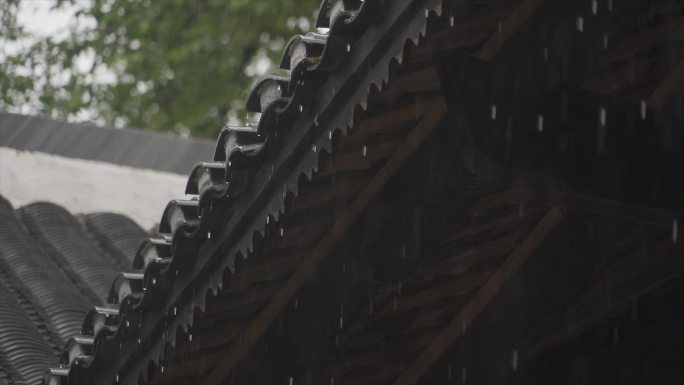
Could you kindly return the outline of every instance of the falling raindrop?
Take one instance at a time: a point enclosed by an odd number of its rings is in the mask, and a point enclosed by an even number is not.
[[[404,245],[402,246],[401,257],[404,258],[406,257],[406,246]]]
[[[498,32],[502,32],[502,23],[500,20],[497,25],[497,30]]]
[[[284,229],[282,226],[280,229],[280,236],[283,237],[284,235]]]
[[[156,278],[152,278],[152,285],[155,285],[156,283]]]
[[[463,367],[461,373],[461,381],[462,383],[466,383],[467,381],[467,372],[465,367]]]
[[[332,140],[333,133],[331,129],[328,133],[328,136],[329,140]]]
[[[160,369],[161,373],[164,373],[164,368],[165,370],[164,365],[161,365]]]
[[[140,345],[141,343],[141,338],[137,338],[137,344]]]
[[[340,316],[339,321],[339,329],[343,329],[343,318],[344,317]]]
[[[496,120],[497,112],[497,106],[493,104],[490,106],[491,118],[492,120]]]
[[[544,131],[543,130],[544,122],[544,118],[541,114],[537,115],[537,130],[540,132]]]
[[[330,385],[334,385],[334,377],[331,376],[330,383]]]
[[[362,146],[362,153],[363,157],[366,157],[367,155],[367,146],[363,145],[365,146]]]
[[[543,58],[544,62],[547,62],[549,57],[549,51],[547,47],[544,47],[543,52]]]
[[[229,167],[232,166],[232,161],[228,161],[228,165]]]
[[[348,54],[351,50],[351,45],[352,44],[348,43],[346,45],[346,52],[348,52]]]
[[[115,377],[115,382],[116,382],[118,383],[120,378],[118,372]]]
[[[173,315],[176,316],[177,314],[177,307],[175,306],[173,306],[172,311],[173,311]]]
[[[645,100],[641,100],[640,105],[640,116],[642,120],[645,120],[647,115],[647,107],[646,102]]]
[[[593,15],[597,15],[598,9],[598,1],[596,0],[592,0],[592,13]]]
[[[318,150],[317,149],[316,145],[314,145],[312,146],[312,150],[314,153]]]
[[[511,361],[511,365],[513,370],[516,371],[518,367],[518,352],[517,350],[513,350],[512,353]]]
[[[294,303],[294,309],[297,310],[298,308],[298,300],[299,299],[295,298]]]
[[[605,127],[606,121],[606,111],[602,106],[599,112],[599,125],[597,135],[597,154],[603,154],[604,150],[606,131]]]
[[[606,49],[608,48],[608,36],[607,34],[603,34],[603,48]]]
[[[613,0],[608,0],[608,11],[611,12],[612,12],[613,6]]]
[[[518,205],[518,216],[522,218],[524,216],[525,208],[524,202],[520,202]]]
[[[303,105],[299,104],[301,105],[298,106],[299,112],[303,112]]]
[[[673,243],[677,243],[678,237],[678,220],[676,219],[674,219],[672,223],[672,237]]]
[[[346,273],[346,263],[343,263],[342,266],[342,270],[341,268],[342,273]]]
[[[372,315],[373,313],[373,303],[371,300],[369,303],[369,314]]]
[[[188,336],[189,343],[190,342],[192,342],[193,336],[191,332]]]
[[[129,320],[126,320],[125,325],[126,327],[130,327],[130,323]]]
[[[211,239],[211,232],[209,232],[211,231],[207,232],[207,239]]]
[[[449,23],[452,28],[455,24],[455,20],[454,16],[450,16],[450,18]]]
[[[289,378],[289,385],[293,385],[293,378],[291,375]]]
[[[447,369],[447,378],[449,381],[452,377],[452,365],[449,365]]]
[[[576,22],[576,27],[579,32],[583,32],[584,26],[584,21],[582,17],[580,16],[578,16]]]

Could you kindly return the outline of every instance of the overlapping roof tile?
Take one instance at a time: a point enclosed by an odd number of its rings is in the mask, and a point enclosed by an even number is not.
[[[61,207],[47,203],[36,203],[16,210],[0,196],[0,299],[3,315],[0,320],[0,373],[4,370],[9,382],[34,384],[40,381],[47,367],[57,365],[60,351],[77,342],[86,343],[87,337],[80,337],[84,317],[94,301],[103,302],[96,293],[108,293],[111,280],[119,269],[118,265],[112,261],[112,254],[124,252],[130,239],[145,233],[129,219],[117,214],[99,213],[88,215],[85,221],[89,226],[72,216]],[[124,232],[128,237],[119,238],[116,245],[102,240],[106,239],[103,233],[108,224],[102,221],[116,223],[120,232]]]

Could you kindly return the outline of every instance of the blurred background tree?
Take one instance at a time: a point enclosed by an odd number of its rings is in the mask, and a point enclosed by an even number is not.
[[[23,50],[1,50],[0,67],[0,109],[11,111],[28,103],[35,111],[48,116],[77,120],[83,113],[96,122],[118,127],[135,127],[160,131],[174,131],[195,136],[213,137],[228,120],[240,121],[246,118],[243,108],[244,98],[254,78],[265,72],[272,63],[277,63],[287,40],[294,34],[306,32],[313,27],[313,17],[321,0],[90,0],[56,0],[55,7],[76,7],[75,19],[86,21],[71,26],[68,36],[58,38],[54,36],[39,39]],[[15,20],[22,0],[0,0],[0,43],[19,41],[27,34]]]

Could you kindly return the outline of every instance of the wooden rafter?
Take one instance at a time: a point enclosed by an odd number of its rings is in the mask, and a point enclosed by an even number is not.
[[[476,58],[487,61],[491,61],[510,38],[514,35],[517,30],[529,20],[536,10],[544,0],[523,0],[518,5],[513,8],[505,20],[501,21],[500,26],[498,31],[494,33],[491,37],[478,52],[473,55]]]
[[[443,120],[447,112],[446,104],[443,98],[438,98],[427,112],[381,168],[361,191],[347,210],[315,246],[310,256],[303,261],[285,284],[281,287],[268,304],[247,328],[240,338],[218,362],[202,382],[209,385],[215,385],[221,383],[232,371],[264,334],[271,324],[293,298],[301,287],[307,282],[321,264],[332,252],[337,242],[343,238],[349,228],[407,160],[420,146],[434,128]]]
[[[577,193],[565,190],[550,193],[564,206],[582,211],[601,215],[630,222],[663,226],[669,228],[675,220],[681,220],[682,215],[674,212],[659,209],[651,207],[646,207],[605,198]]]
[[[397,385],[411,385],[417,383],[421,378],[448,348],[492,301],[503,287],[551,232],[560,222],[563,216],[561,210],[553,206],[522,242],[461,310],[455,316],[441,333],[437,335],[421,353],[416,360],[412,362],[393,384]]]
[[[680,90],[684,84],[684,59],[680,59],[667,76],[664,78],[651,95],[648,100],[648,105],[652,108],[657,109],[661,109],[669,99],[671,95]]]
[[[595,284],[588,288],[583,295],[567,312],[574,316],[566,318],[563,326],[555,327],[536,341],[527,351],[523,351],[521,362],[528,362],[549,350],[564,343],[578,335],[630,307],[636,299],[660,288],[676,280],[681,280],[684,275],[684,263],[680,258],[684,251],[684,245],[673,242],[671,238],[667,237],[653,244],[647,249],[633,252],[614,261],[601,277],[595,280]],[[609,284],[612,292],[610,297],[603,295]]]

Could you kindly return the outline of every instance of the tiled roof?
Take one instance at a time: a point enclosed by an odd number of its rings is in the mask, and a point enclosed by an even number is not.
[[[213,143],[207,140],[191,138],[181,138],[175,136],[129,129],[117,129],[86,124],[76,124],[40,117],[0,112],[0,147],[7,147],[25,151],[37,151],[66,157],[106,162],[126,166],[182,174],[186,174],[194,164],[204,158],[213,148]]]
[[[253,234],[264,233],[266,226],[277,221],[285,206],[286,196],[298,195],[301,175],[309,178],[318,167],[319,157],[332,151],[332,137],[345,134],[354,123],[360,107],[366,107],[371,87],[380,88],[389,76],[389,65],[394,60],[401,61],[405,41],[417,41],[425,31],[428,14],[441,11],[441,0],[384,2],[376,0],[356,1],[326,1],[322,3],[317,26],[330,29],[324,34],[310,33],[292,38],[286,47],[280,67],[289,71],[288,78],[267,76],[256,83],[248,99],[247,111],[261,113],[257,125],[245,127],[226,127],[219,136],[213,162],[199,163],[191,173],[186,192],[194,199],[170,201],[159,224],[160,237],[146,239],[136,255],[131,273],[120,273],[113,282],[106,307],[91,310],[83,326],[87,343],[74,342],[69,345],[75,353],[64,354],[61,369],[55,369],[47,381],[90,382],[95,375],[99,381],[133,383],[150,369],[147,363],[163,368],[161,358],[167,343],[175,344],[175,329],[188,329],[193,322],[192,312],[195,307],[203,308],[207,292],[221,288],[225,270],[235,270],[235,259],[240,255],[246,256],[253,247]],[[225,242],[232,245],[226,256],[217,258],[216,251],[225,248]],[[188,303],[187,290],[192,291],[192,300]],[[386,41],[386,33],[392,33],[392,41]],[[102,290],[94,288],[97,295],[101,298]]]
[[[118,263],[115,259],[137,246],[146,233],[128,218],[115,214],[94,214],[81,218],[73,217],[61,207],[48,203],[36,203],[14,210],[10,204],[0,197],[0,300],[3,311],[0,322],[0,373],[13,382],[32,384],[39,382],[45,372],[46,367],[56,365],[58,357],[68,340],[80,334],[84,316],[92,305],[104,302],[110,283],[125,262]],[[116,222],[118,234],[126,234],[115,242],[107,241],[112,234],[107,227]]]

